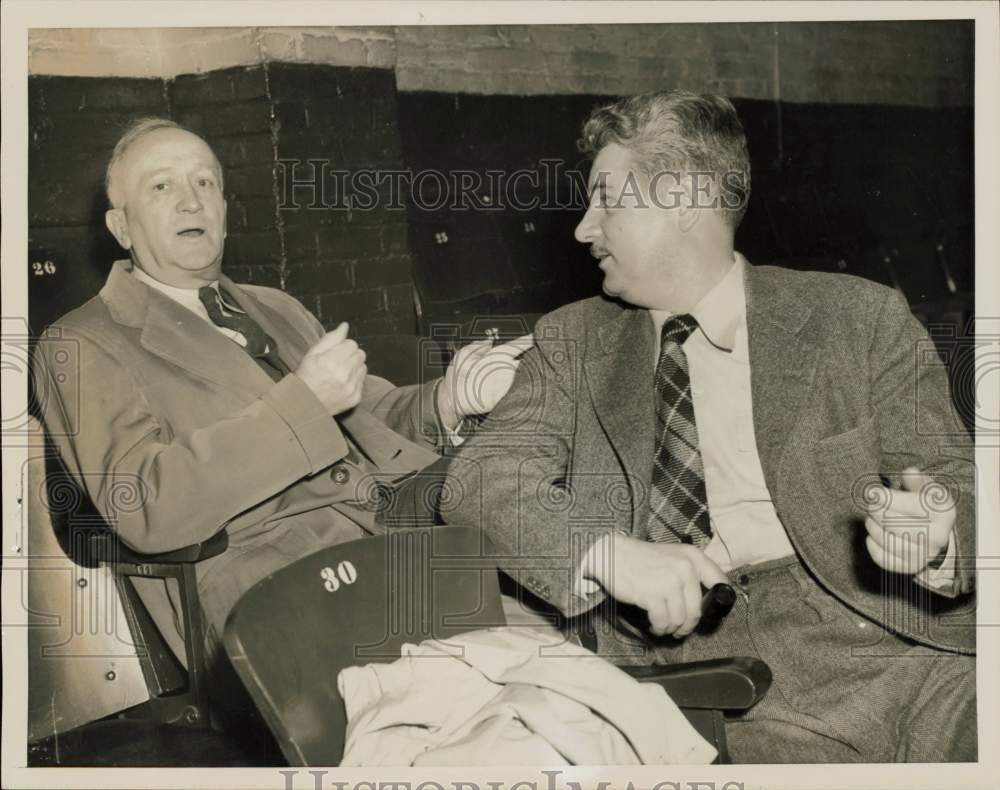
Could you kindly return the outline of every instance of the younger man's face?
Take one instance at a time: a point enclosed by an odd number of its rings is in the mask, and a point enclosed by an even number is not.
[[[641,307],[658,307],[655,295],[665,287],[665,277],[669,277],[671,255],[678,238],[676,196],[669,193],[670,179],[660,177],[655,201],[650,192],[650,178],[641,171],[631,150],[612,142],[600,150],[592,165],[588,186],[590,201],[587,212],[575,230],[576,240],[590,245],[592,255],[599,260],[599,267],[604,274],[603,290],[609,295]]]

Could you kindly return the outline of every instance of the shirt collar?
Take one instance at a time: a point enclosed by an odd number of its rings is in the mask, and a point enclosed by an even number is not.
[[[133,264],[131,272],[135,278],[152,288],[162,293],[176,302],[200,315],[207,313],[199,297],[199,288],[181,288],[158,281],[139,267]],[[219,284],[217,280],[208,284],[218,292]]]
[[[734,263],[723,277],[696,305],[690,312],[698,323],[701,330],[712,345],[730,353],[734,349],[737,331],[745,316],[746,311],[744,277],[747,261],[739,252],[734,252]],[[657,336],[665,321],[673,314],[667,311],[651,309],[649,311]]]

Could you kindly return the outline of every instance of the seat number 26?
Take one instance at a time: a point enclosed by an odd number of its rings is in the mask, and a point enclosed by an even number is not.
[[[346,560],[339,563],[335,570],[329,567],[324,567],[320,573],[322,579],[326,590],[331,593],[337,591],[342,584],[349,585],[354,583],[357,578],[357,571],[354,564]]]

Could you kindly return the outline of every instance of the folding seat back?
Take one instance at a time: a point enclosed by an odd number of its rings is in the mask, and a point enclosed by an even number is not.
[[[78,492],[65,477],[46,478],[46,465],[53,466],[54,452],[45,446],[42,428],[33,416],[28,427],[29,446],[27,461],[21,475],[27,532],[18,543],[25,547],[27,556],[22,572],[26,571],[25,621],[28,645],[28,743],[83,725],[146,701],[150,697],[112,575],[108,568],[83,561],[74,547],[73,535],[95,526],[94,519],[85,512]]]
[[[350,665],[393,661],[400,656],[402,645],[432,638],[443,639],[471,630],[505,624],[494,562],[485,557],[480,532],[460,527],[441,527],[433,529],[396,530],[383,536],[344,543],[306,557],[262,580],[243,596],[227,620],[224,644],[234,667],[272,731],[290,765],[337,765],[342,758],[347,714],[337,687],[338,671]]]

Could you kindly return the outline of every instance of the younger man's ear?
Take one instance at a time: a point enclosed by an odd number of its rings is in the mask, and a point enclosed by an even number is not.
[[[132,242],[128,230],[127,222],[124,213],[124,209],[118,208],[111,208],[105,214],[105,222],[108,229],[116,239],[121,247],[125,250],[130,250],[132,246]]]
[[[680,196],[678,211],[678,227],[683,232],[688,232],[695,227],[706,208],[706,199],[705,188],[701,182],[688,173],[681,179],[682,189]]]

